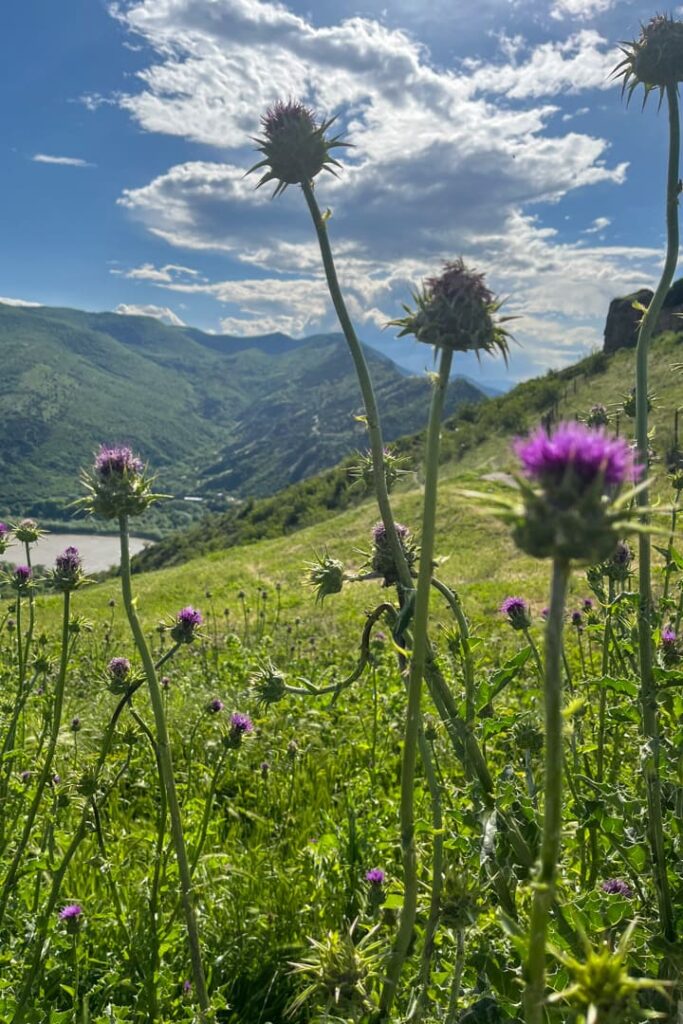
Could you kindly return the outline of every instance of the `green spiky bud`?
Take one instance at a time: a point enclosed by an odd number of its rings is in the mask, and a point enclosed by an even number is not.
[[[623,43],[620,48],[625,57],[614,70],[614,77],[622,78],[622,92],[627,91],[629,100],[638,84],[642,84],[645,90],[645,98],[654,89],[663,90],[683,80],[683,22],[659,13],[645,25],[641,26],[641,33],[639,39]]]
[[[323,602],[326,596],[338,593],[342,590],[344,579],[344,567],[342,562],[331,557],[328,553],[316,554],[315,561],[307,563],[307,570],[303,581],[316,590],[316,602]]]
[[[257,188],[271,181],[277,182],[274,197],[284,191],[288,185],[310,182],[323,170],[334,173],[333,166],[340,166],[338,161],[330,155],[332,149],[348,145],[340,141],[340,135],[329,139],[325,135],[335,118],[318,121],[313,111],[301,103],[277,101],[261,118],[263,136],[255,139],[264,158],[252,167],[248,173],[265,168],[265,172],[257,184]]]
[[[450,348],[456,351],[469,351],[493,353],[498,351],[507,359],[509,334],[502,325],[513,317],[496,317],[501,304],[484,283],[484,275],[469,269],[460,258],[445,264],[440,277],[427,278],[421,290],[413,292],[414,309],[404,305],[406,316],[389,323],[401,328],[399,337],[411,334],[419,341],[441,348]]]
[[[251,676],[249,682],[255,694],[258,704],[267,706],[278,702],[286,695],[286,685],[284,676],[269,659],[261,665]]]

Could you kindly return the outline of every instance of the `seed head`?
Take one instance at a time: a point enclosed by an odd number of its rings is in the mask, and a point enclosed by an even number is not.
[[[662,94],[667,87],[674,87],[683,80],[683,22],[662,14],[656,14],[646,25],[642,25],[640,36],[637,40],[622,43],[620,48],[624,56],[613,72],[613,77],[622,79],[622,93],[627,92],[629,101],[638,85],[642,84],[645,92],[644,101],[652,90],[659,89]]]
[[[264,157],[247,172],[266,169],[256,187],[258,188],[271,181],[277,182],[274,197],[284,191],[288,185],[310,183],[323,169],[335,174],[333,167],[340,167],[339,162],[331,156],[331,150],[348,144],[340,141],[340,135],[327,139],[326,134],[334,119],[318,120],[314,112],[303,104],[295,101],[277,101],[261,118],[262,137],[255,139],[258,150]]]
[[[503,324],[512,317],[498,317],[497,313],[502,304],[485,285],[483,274],[470,269],[459,259],[445,263],[442,275],[426,279],[422,289],[413,293],[414,310],[404,304],[405,317],[389,322],[393,326],[400,327],[399,337],[411,334],[419,341],[438,347],[462,351],[501,353],[507,360],[509,335]]]

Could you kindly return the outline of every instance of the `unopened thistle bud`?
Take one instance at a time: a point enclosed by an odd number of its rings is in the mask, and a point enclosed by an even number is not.
[[[82,473],[82,482],[88,494],[78,502],[91,513],[106,518],[117,518],[122,515],[129,516],[139,515],[153,502],[162,496],[151,492],[152,479],[145,474],[143,462],[129,447],[101,445],[91,471]]]
[[[390,541],[384,523],[380,522],[373,527],[372,534],[372,550],[370,556],[370,565],[373,571],[383,577],[385,588],[398,583],[398,573],[395,565]],[[411,539],[409,527],[396,522],[395,527],[401,547],[404,553],[409,569],[413,567],[417,558],[417,550]]]
[[[13,527],[13,532],[16,539],[22,543],[28,544],[35,543],[45,531],[40,529],[37,523],[34,519],[27,518],[22,520]]]
[[[249,682],[255,694],[257,703],[265,706],[279,702],[286,694],[286,685],[284,675],[268,660],[261,665],[251,676]]]
[[[627,91],[629,100],[637,86],[642,84],[645,91],[645,99],[652,89],[664,90],[668,87],[674,87],[683,80],[683,22],[667,16],[658,14],[641,27],[640,39],[623,43],[620,48],[625,57],[613,71],[614,77],[622,78],[622,93]]]
[[[578,422],[564,422],[550,432],[540,427],[527,439],[518,441],[515,445],[525,479],[520,482],[525,508],[524,515],[517,519],[513,536],[519,547],[534,557],[555,557],[592,564],[612,556],[618,540],[618,530],[627,526],[628,512],[624,511],[625,499],[618,499],[625,482],[635,482],[642,472],[634,462],[634,453],[624,439],[610,436],[602,429],[592,429]]]
[[[441,348],[449,348],[457,351],[498,352],[507,358],[509,333],[502,325],[513,318],[496,316],[502,304],[484,284],[484,275],[468,268],[461,259],[445,263],[441,276],[426,279],[422,289],[413,293],[414,309],[404,304],[406,316],[389,323],[401,328],[399,337],[411,334],[419,341]]]
[[[323,170],[335,173],[332,167],[341,165],[331,155],[332,149],[347,145],[340,141],[340,135],[327,139],[326,134],[334,119],[318,120],[312,110],[301,103],[277,101],[261,118],[262,137],[256,138],[257,148],[265,157],[252,167],[248,173],[265,168],[265,172],[257,184],[257,188],[271,181],[277,182],[274,197],[284,191],[288,185],[309,183]]]
[[[341,592],[344,580],[344,567],[342,562],[333,558],[326,552],[322,554],[316,554],[315,561],[307,563],[307,570],[303,581],[316,590],[316,602],[323,603],[324,597]]]

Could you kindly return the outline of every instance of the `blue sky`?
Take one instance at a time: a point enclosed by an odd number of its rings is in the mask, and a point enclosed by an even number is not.
[[[276,330],[298,335],[336,328],[303,199],[294,188],[274,202],[241,176],[254,160],[251,141],[263,110],[279,96],[302,98],[326,114],[336,114],[355,148],[345,152],[342,176],[319,181],[319,201],[333,210],[330,230],[359,334],[405,365],[418,371],[431,363],[427,349],[382,329],[419,281],[457,254],[486,273],[490,284],[519,318],[509,376],[497,362],[461,362],[455,369],[493,382],[520,379],[573,361],[599,344],[610,298],[654,281],[661,262],[666,119],[651,100],[642,114],[638,97],[627,110],[609,76],[620,40],[633,38],[655,9],[627,0],[438,0],[325,0],[279,3],[256,0],[60,0],[14,4],[5,24],[5,87],[0,95],[5,144],[0,292],[3,298],[89,309],[151,312],[212,331],[246,335]]]

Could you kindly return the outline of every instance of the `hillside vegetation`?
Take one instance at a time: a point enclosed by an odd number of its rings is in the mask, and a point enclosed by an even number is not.
[[[622,432],[631,432],[632,422],[621,408],[630,390],[634,372],[634,351],[622,350],[609,356],[599,352],[564,370],[524,382],[505,395],[474,405],[464,405],[444,423],[442,450],[445,478],[457,479],[460,473],[505,471],[509,464],[509,441],[538,423],[543,417],[563,418],[585,415],[594,403],[606,404],[612,416],[612,426]],[[182,533],[177,533],[146,549],[133,561],[137,572],[180,564],[195,556],[273,537],[330,519],[341,511],[366,501],[366,493],[350,471],[359,459],[350,457],[338,466],[288,488],[271,497],[249,501],[240,508],[209,517]],[[683,377],[671,368],[683,359],[683,346],[679,335],[663,334],[653,344],[651,390],[655,398],[652,417],[655,433],[655,448],[664,461],[674,445],[674,410],[683,403]],[[423,436],[419,433],[399,438],[391,448],[404,458],[406,474],[400,487],[405,491],[417,486],[423,449]]]
[[[353,364],[339,335],[321,335],[298,340],[281,335],[247,338],[208,335],[193,329],[168,326],[153,318],[89,313],[67,309],[0,307],[0,349],[3,371],[0,387],[0,427],[4,441],[0,455],[3,489],[2,516],[35,515],[43,521],[64,522],[70,518],[69,503],[78,496],[78,469],[91,461],[93,450],[103,441],[130,442],[158,473],[158,488],[174,498],[153,511],[147,527],[151,533],[185,526],[208,508],[220,508],[245,497],[266,495],[336,463],[363,440],[363,428],[356,418],[361,410]],[[387,439],[418,428],[424,423],[429,384],[424,378],[406,376],[394,363],[369,348],[367,353],[383,407],[391,410],[386,422]],[[467,380],[458,380],[451,391],[449,409],[483,399],[483,393]],[[188,503],[186,496],[202,499]]]

